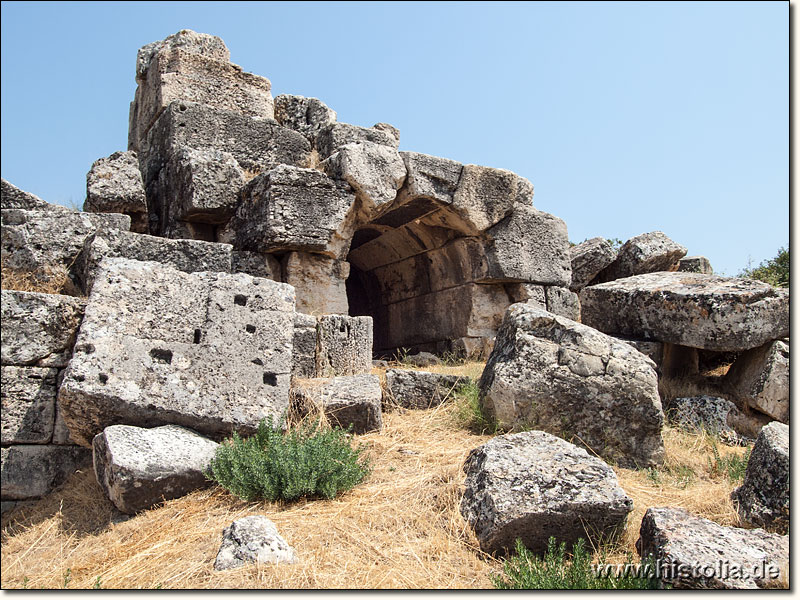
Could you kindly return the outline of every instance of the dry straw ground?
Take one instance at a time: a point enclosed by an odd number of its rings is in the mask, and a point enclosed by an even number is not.
[[[90,469],[71,478],[62,488],[34,505],[4,517],[2,539],[2,588],[15,588],[289,588],[491,588],[491,573],[500,573],[503,563],[482,553],[458,509],[464,478],[461,466],[468,452],[490,438],[472,433],[460,424],[457,401],[424,411],[393,410],[384,414],[384,431],[356,437],[357,443],[367,444],[375,469],[366,481],[334,500],[309,500],[291,504],[242,502],[217,487],[199,491],[144,512],[126,521],[114,523],[112,506],[103,496]],[[710,468],[712,439],[667,428],[664,433],[668,459],[659,473],[617,469],[621,485],[634,500],[634,510],[619,542],[607,552],[606,561],[615,562],[633,554],[642,515],[648,506],[679,506],[728,526],[739,523],[728,496],[735,485]],[[257,513],[269,516],[302,560],[296,565],[253,565],[230,571],[215,572],[212,565],[221,541],[221,530],[237,518]],[[438,366],[436,370],[477,376],[483,365],[473,364],[455,368]],[[743,453],[745,449],[720,447],[721,454]]]

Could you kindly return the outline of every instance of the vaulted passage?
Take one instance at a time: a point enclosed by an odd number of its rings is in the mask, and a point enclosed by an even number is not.
[[[502,283],[486,283],[485,240],[463,233],[468,229],[447,206],[426,198],[417,198],[359,228],[353,237],[348,258],[350,273],[346,283],[349,311],[352,316],[367,315],[373,317],[374,351],[389,354],[397,348],[438,352],[453,351],[463,354],[480,354],[494,335],[510,302]]]

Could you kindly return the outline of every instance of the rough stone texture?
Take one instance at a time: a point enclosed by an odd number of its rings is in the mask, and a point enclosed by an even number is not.
[[[362,434],[382,429],[382,392],[378,375],[362,374],[303,380],[294,382],[292,390],[293,407],[297,415],[301,417],[309,413],[322,412],[332,426],[348,429],[352,426],[352,434]]]
[[[587,286],[600,272],[611,264],[617,256],[617,252],[605,238],[596,237],[587,240],[570,248],[570,254],[572,273],[572,278],[570,289],[576,292]]]
[[[290,252],[283,257],[281,266],[283,282],[291,285],[296,289],[297,311],[316,315],[331,314],[348,314],[348,305],[346,287],[346,280],[349,274],[349,263],[333,259],[320,255],[301,252]]]
[[[106,258],[123,258],[141,261],[157,262],[187,273],[203,271],[220,272],[232,272],[232,247],[228,244],[224,244],[194,240],[172,240],[149,235],[118,231],[107,231],[95,235],[87,239],[81,265],[83,286],[87,293],[91,290],[102,260]]]
[[[637,236],[629,240],[619,249],[616,259],[598,275],[594,282],[606,282],[637,275],[661,271],[667,271],[686,255],[686,248],[674,242],[659,230]]]
[[[55,411],[55,401],[57,390],[57,369],[49,368],[1,366],[1,375],[0,400],[2,404],[2,418],[0,432],[0,444],[45,444],[50,442],[53,434]]]
[[[570,548],[580,536],[594,543],[620,531],[634,503],[619,486],[615,472],[600,459],[591,456],[583,449],[542,431],[528,431],[520,433],[498,436],[470,452],[462,468],[467,474],[465,491],[460,507],[461,513],[474,530],[483,551],[500,554],[512,551],[517,537],[534,553],[541,554],[546,550],[548,539],[552,536]]]
[[[331,109],[317,98],[308,98],[301,96],[284,94],[276,97],[274,102],[275,118],[282,126],[292,129],[305,136],[310,142],[314,141],[321,130],[336,121],[336,112]]]
[[[384,122],[380,122],[372,126],[372,130],[373,129],[385,132],[392,136],[398,145],[400,138],[400,133],[399,129],[392,125]]]
[[[37,196],[33,194],[20,189],[4,179],[0,179],[0,209],[17,209],[41,211],[70,212],[66,207],[49,203],[41,199]]]
[[[580,321],[580,303],[578,295],[567,288],[558,286],[545,286],[545,293],[547,310],[552,313],[576,321]]]
[[[133,514],[149,508],[162,501],[180,497],[194,490],[207,486],[210,482],[204,475],[215,455],[218,444],[203,437],[188,429],[173,425],[167,425],[150,429],[124,425],[112,425],[95,437],[92,444],[94,469],[97,480],[106,495],[119,510],[127,514]]]
[[[55,405],[55,422],[53,432],[52,443],[59,445],[77,445],[76,441],[72,439],[70,432],[64,420],[59,403],[56,400]]]
[[[749,459],[743,484],[732,493],[731,498],[737,505],[739,515],[742,520],[755,526],[788,534],[789,520],[789,480],[790,466],[789,443],[789,426],[778,422],[773,422],[763,427],[759,434]]]
[[[321,129],[316,138],[315,145],[321,159],[326,159],[343,146],[352,143],[371,143],[383,145],[397,150],[399,141],[389,132],[374,128],[365,128],[349,124],[336,122]]]
[[[22,500],[42,497],[60,485],[74,472],[91,465],[91,452],[85,448],[50,445],[16,445],[0,449],[0,497],[4,500]]]
[[[246,275],[205,272],[188,274],[157,263],[115,258],[103,261],[91,293],[72,357],[58,396],[65,420],[77,442],[87,445],[105,427],[116,424],[134,424],[146,427],[168,424],[184,425],[206,435],[222,437],[236,430],[246,434],[253,432],[261,418],[280,418],[287,407],[292,355],[294,293],[290,286]]]
[[[401,193],[408,198],[428,198],[444,204],[451,204],[461,176],[463,165],[453,160],[412,152],[399,152],[407,169],[406,185]]]
[[[657,387],[657,378],[652,361],[628,345],[588,327],[527,304],[514,304],[507,312],[479,384],[482,404],[497,420],[502,427],[532,426],[569,439],[573,437],[602,457],[625,466],[646,467],[661,464],[665,455],[660,432],[664,418]]]
[[[604,332],[660,341],[703,349],[721,351],[740,351],[756,347],[789,334],[789,292],[764,283],[751,280],[681,272],[661,272],[642,275],[584,288],[580,297],[583,323]]]
[[[273,118],[273,102],[270,91],[270,83],[267,79],[242,71],[241,67],[230,63],[230,55],[222,40],[214,36],[184,30],[163,40],[146,45],[138,52],[136,80],[138,84],[134,101],[131,105],[129,120],[129,150],[137,150],[155,120],[172,101],[180,100],[196,102],[254,117]]]
[[[451,207],[468,225],[471,230],[464,233],[473,234],[482,232],[499,223],[508,216],[519,206],[532,206],[533,186],[529,181],[510,171],[470,164],[463,167],[457,188],[453,196]]]
[[[517,206],[511,216],[486,231],[493,241],[486,249],[489,279],[496,281],[520,281],[567,287],[571,282],[571,273],[567,227],[563,220],[529,206]]]
[[[612,336],[620,341],[628,344],[652,360],[655,364],[657,368],[657,372],[660,372],[660,368],[664,357],[664,344],[660,342],[630,338],[619,336]]]
[[[148,232],[148,213],[145,192],[136,152],[116,152],[107,157],[96,160],[87,174],[87,196],[83,206],[85,211],[95,213],[123,213],[131,217],[131,230],[140,233]]]
[[[225,570],[239,567],[251,562],[272,564],[283,563],[296,563],[297,559],[294,549],[280,536],[274,523],[264,516],[256,515],[246,517],[233,521],[231,525],[223,530],[223,539],[214,564],[214,570]]]
[[[699,396],[674,398],[671,402],[667,414],[669,421],[681,427],[695,431],[706,431],[718,435],[723,442],[732,445],[739,445],[745,442],[729,424],[729,414],[739,412],[732,402],[722,398],[703,395]]]
[[[789,546],[789,537],[767,533],[759,529],[751,530],[722,526],[709,520],[697,517],[680,508],[654,508],[648,508],[642,521],[637,550],[643,558],[651,555],[661,564],[660,580],[676,589],[756,589],[777,583],[768,576],[771,570],[779,570],[788,582]]]
[[[266,253],[236,250],[232,253],[232,272],[235,273],[243,272],[256,277],[271,279],[275,281],[281,281],[281,265],[279,260],[274,256]]]
[[[713,274],[713,269],[708,259],[703,256],[692,256],[681,258],[678,262],[678,271],[687,272],[692,272],[706,274]]]
[[[402,358],[402,363],[418,367],[426,367],[441,364],[441,360],[435,355],[429,352],[418,352],[418,353],[407,355]]]
[[[321,165],[330,176],[348,183],[367,208],[372,209],[383,206],[394,200],[406,177],[406,166],[395,147],[368,142],[363,142],[343,145]]]
[[[316,364],[316,372],[318,377],[327,377],[343,375],[355,375],[369,372],[371,368],[373,335],[372,318],[367,316],[351,317],[344,315],[326,315],[318,318],[317,333]]]
[[[391,397],[391,403],[405,408],[422,409],[437,406],[452,396],[457,388],[469,380],[465,377],[405,369],[388,369],[386,373],[387,384]]]
[[[64,367],[70,359],[77,331],[83,316],[85,300],[69,296],[7,290],[2,290],[0,313],[2,317],[2,328],[0,332],[1,361],[3,365],[24,365],[44,367]]]
[[[317,170],[282,165],[253,178],[242,191],[242,200],[231,226],[235,233],[235,244],[237,248],[265,252],[292,250],[323,253],[331,257],[339,257],[346,253],[352,231],[349,216],[355,202],[355,196],[347,184],[335,181]]]
[[[316,317],[298,312],[295,316],[294,322],[293,355],[292,377],[307,378],[312,378],[316,376],[317,323]]]
[[[790,398],[789,387],[790,379],[789,344],[779,339],[763,346],[749,350],[739,355],[725,376],[725,383],[728,389],[746,405],[784,423],[788,423],[790,411]]]
[[[3,267],[32,272],[41,272],[56,268],[71,268],[75,263],[84,246],[86,239],[96,232],[115,229],[125,231],[130,229],[130,217],[120,214],[100,214],[69,212],[44,212],[13,209],[2,211],[2,225],[0,229],[0,238],[2,246]]]
[[[537,307],[542,309],[547,310],[547,304],[545,286],[535,284],[523,283],[512,283],[505,286],[508,293],[513,303],[523,302]]]

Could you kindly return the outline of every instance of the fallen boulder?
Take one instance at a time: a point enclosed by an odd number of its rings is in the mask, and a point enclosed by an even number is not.
[[[744,404],[781,422],[788,423],[790,411],[790,396],[789,389],[790,377],[789,344],[781,339],[741,353],[730,368],[725,377],[725,384],[732,394]]]
[[[687,256],[678,260],[678,271],[687,272],[692,272],[706,274],[710,275],[713,274],[713,269],[708,259],[703,256]]]
[[[746,443],[746,438],[742,439],[729,424],[729,413],[738,413],[736,406],[727,399],[705,395],[690,397],[681,397],[673,399],[667,412],[668,419],[677,426],[696,432],[707,432],[719,436],[724,443],[731,445],[742,445]]]
[[[584,288],[581,293],[582,322],[606,333],[649,339],[702,349],[721,351],[740,351],[756,347],[789,335],[789,293],[765,283],[751,280],[681,272],[663,272],[634,276]]]
[[[789,521],[789,471],[790,467],[789,444],[789,426],[782,423],[772,422],[764,427],[759,434],[749,459],[743,484],[732,493],[731,498],[737,505],[739,515],[742,520],[753,525],[782,533],[788,533]]]
[[[648,508],[642,521],[639,539],[635,547],[643,559],[652,556],[657,570],[656,575],[664,583],[678,589],[753,589],[776,586],[783,578],[788,584],[789,537],[768,533],[759,529],[751,530],[722,526],[709,520],[695,517],[682,508]]]
[[[687,249],[673,241],[660,231],[656,231],[636,236],[630,239],[620,248],[614,261],[599,273],[592,283],[600,283],[647,273],[662,271],[669,271],[687,253]]]
[[[84,211],[94,213],[122,213],[131,217],[131,231],[147,233],[149,224],[145,192],[136,152],[127,152],[116,152],[107,157],[96,160],[87,175],[87,195],[84,204]]]
[[[106,495],[119,510],[127,514],[133,514],[149,508],[162,501],[180,497],[211,483],[204,474],[215,455],[218,444],[182,427],[169,425],[148,429],[125,425],[114,425],[106,428],[92,440],[95,477]]]
[[[347,429],[352,427],[352,433],[359,434],[382,430],[382,392],[378,375],[363,374],[336,377],[311,379],[294,382],[292,389],[292,408],[296,417],[302,418],[309,414],[324,414],[331,426]]]
[[[214,564],[214,570],[225,570],[239,567],[249,563],[265,563],[269,564],[286,563],[296,563],[298,559],[293,548],[279,534],[277,528],[273,522],[264,516],[256,515],[234,520],[231,525],[223,530],[223,539]]]
[[[570,255],[572,274],[570,289],[576,293],[588,285],[598,274],[615,260],[617,252],[605,238],[595,237],[571,247],[569,251]]]
[[[579,442],[607,460],[617,461],[621,465],[643,468],[663,462],[664,449],[660,431],[664,420],[654,363],[629,345],[586,326],[527,304],[515,304],[509,308],[497,336],[495,345],[479,382],[482,406],[504,428],[533,427]]]
[[[392,404],[406,408],[423,409],[437,406],[453,395],[460,385],[467,383],[468,378],[454,375],[450,375],[407,369],[387,369],[386,374],[387,385]]]
[[[335,122],[337,117],[335,112],[317,98],[307,98],[302,96],[283,94],[274,98],[274,109],[275,119],[283,126],[303,134],[312,144],[322,129]]]
[[[619,486],[615,473],[607,464],[570,443],[541,431],[527,431],[521,433],[497,436],[469,453],[463,468],[467,474],[465,491],[460,507],[461,513],[473,529],[484,552],[502,554],[513,550],[517,538],[534,553],[543,554],[551,536],[570,547],[581,537],[592,543],[605,540],[621,530],[634,503]]]

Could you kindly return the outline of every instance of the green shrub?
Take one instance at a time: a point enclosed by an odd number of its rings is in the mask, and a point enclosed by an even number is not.
[[[737,275],[740,277],[759,280],[767,283],[776,287],[789,287],[790,255],[788,248],[780,248],[776,257],[766,261],[762,261],[758,267],[744,269]]]
[[[306,422],[285,433],[278,427],[273,427],[272,418],[267,423],[261,422],[255,435],[244,439],[234,433],[233,437],[220,445],[210,467],[208,476],[235,495],[245,500],[265,499],[271,501],[281,499],[289,501],[305,496],[320,496],[328,499],[360,483],[370,471],[363,447],[353,448],[350,443],[351,436],[340,429],[324,429],[311,422]]]
[[[456,421],[459,426],[481,435],[487,433],[493,434],[497,433],[498,427],[495,420],[485,414],[480,402],[480,391],[476,382],[471,380],[455,390],[454,397],[457,409],[455,413]]]
[[[504,576],[493,576],[493,583],[497,589],[653,589],[657,587],[658,581],[654,578],[640,575],[654,574],[653,566],[645,564],[631,565],[631,572],[619,574],[614,573],[600,574],[598,569],[592,565],[591,554],[585,549],[585,541],[581,538],[574,544],[571,558],[568,560],[565,549],[565,543],[558,544],[553,536],[548,541],[547,551],[542,558],[535,556],[517,539],[515,549],[516,555],[506,560],[504,564]]]

